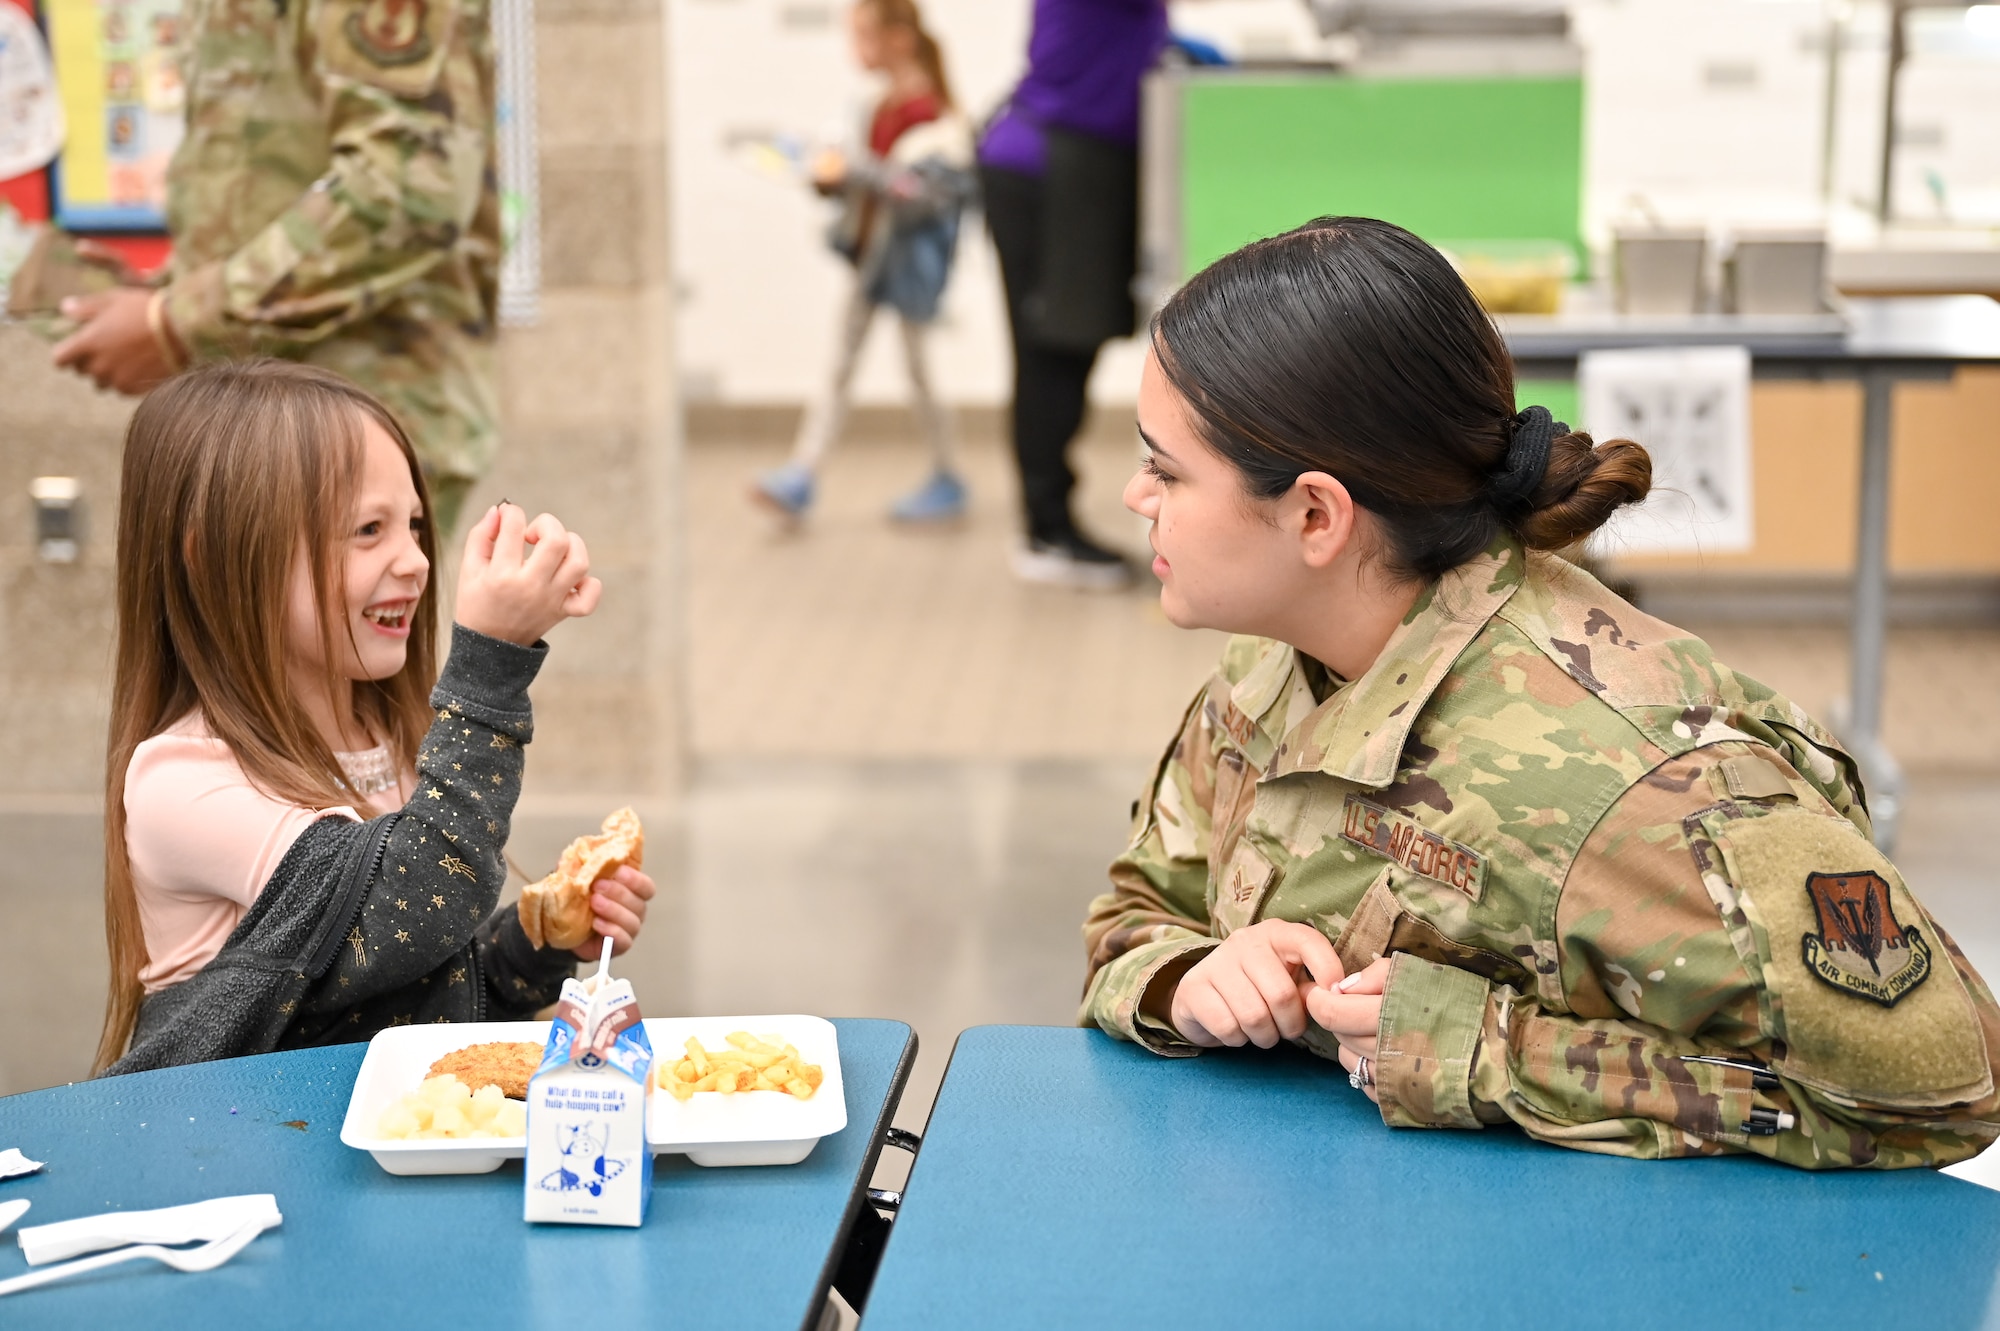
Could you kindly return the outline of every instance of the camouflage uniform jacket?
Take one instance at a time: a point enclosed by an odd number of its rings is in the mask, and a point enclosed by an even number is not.
[[[1863,796],[1851,758],[1793,703],[1715,661],[1704,643],[1636,610],[1572,565],[1502,542],[1427,590],[1365,676],[1346,684],[1281,642],[1233,638],[1136,809],[1133,839],[1084,926],[1092,971],[1080,1019],[1169,1055],[1196,1052],[1160,1016],[1167,987],[1229,931],[1269,917],[1307,922],[1328,934],[1349,971],[1390,955],[1376,1075],[1383,1119],[1392,1126],[1475,1127],[1511,1121],[1535,1137],[1582,1150],[1646,1157],[1750,1151],[1806,1167],[1940,1165],[1970,1156],[2000,1133],[2000,1012],[1986,986],[1870,842]],[[1301,1043],[1332,1059],[1333,1037],[1311,1024]]]
[[[491,379],[501,232],[493,149],[494,73],[487,0],[188,0],[182,54],[187,95],[187,132],[169,170],[168,218],[175,249],[166,309],[173,326],[198,361],[266,354],[312,362],[344,375],[381,398],[410,432],[428,476],[468,482],[484,472],[495,447],[498,411]]]

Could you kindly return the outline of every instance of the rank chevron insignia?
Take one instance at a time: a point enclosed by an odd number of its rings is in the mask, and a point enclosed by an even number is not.
[[[1931,973],[1931,949],[1917,928],[1902,926],[1893,913],[1889,883],[1875,872],[1862,871],[1842,874],[1810,873],[1805,884],[1817,912],[1819,931],[1802,937],[1803,960],[1816,977],[1833,987],[1890,1008],[1923,982]]]

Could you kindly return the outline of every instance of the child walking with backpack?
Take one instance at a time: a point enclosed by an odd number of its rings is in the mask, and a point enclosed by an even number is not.
[[[835,370],[825,394],[807,408],[789,463],[758,478],[751,496],[791,522],[804,518],[814,499],[818,469],[845,422],[860,352],[878,311],[887,305],[897,316],[915,412],[931,452],[931,474],[890,508],[891,519],[915,523],[954,521],[966,511],[966,490],[959,473],[951,421],[932,391],[925,344],[953,263],[961,213],[975,192],[972,129],[953,104],[939,45],[925,28],[914,0],[859,0],[850,13],[855,54],[863,68],[884,75],[889,86],[863,127],[866,152],[855,157],[829,149],[812,164],[815,189],[843,203],[828,240],[855,267],[855,283],[841,320]]]

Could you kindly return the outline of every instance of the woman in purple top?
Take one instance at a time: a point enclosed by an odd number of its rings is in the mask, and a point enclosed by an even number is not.
[[[1109,589],[1127,585],[1132,572],[1121,558],[1082,535],[1069,510],[1075,479],[1065,455],[1085,416],[1088,377],[1103,341],[1132,333],[1135,318],[1130,289],[1136,266],[1138,132],[1141,81],[1166,44],[1166,0],[1035,0],[1026,74],[986,133],[979,154],[986,212],[1001,262],[1015,358],[1013,435],[1028,528],[1014,567],[1023,579]]]

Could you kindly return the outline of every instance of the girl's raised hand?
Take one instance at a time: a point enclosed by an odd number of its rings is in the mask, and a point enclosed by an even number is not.
[[[603,587],[598,579],[589,575],[589,557],[583,540],[546,512],[529,523],[522,508],[505,502],[485,513],[468,534],[460,570],[454,619],[470,630],[529,647],[565,618],[586,616],[595,609]]]
[[[1298,1038],[1307,1027],[1306,989],[1334,985],[1344,973],[1331,942],[1314,926],[1296,922],[1267,920],[1236,931],[1188,971],[1176,987],[1171,1006],[1171,1024],[1192,1044],[1203,1046],[1254,1044],[1269,1049],[1281,1039]]]

